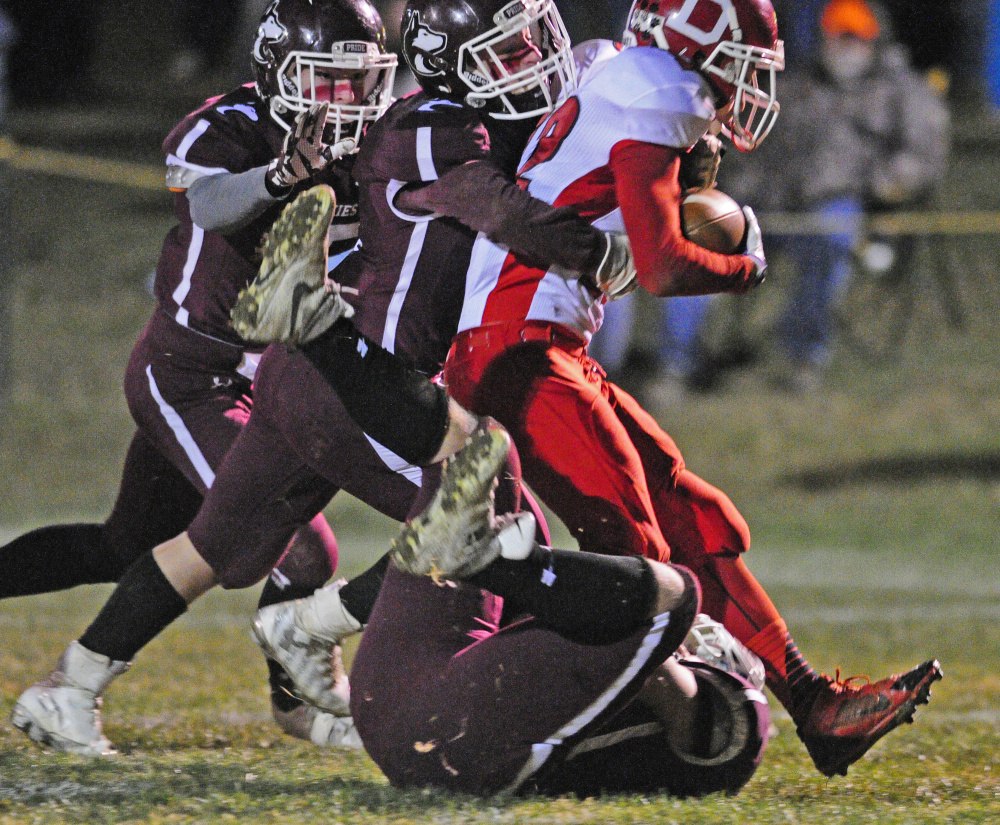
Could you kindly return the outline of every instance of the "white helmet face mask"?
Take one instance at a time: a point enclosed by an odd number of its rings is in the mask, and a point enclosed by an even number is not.
[[[519,119],[539,116],[552,111],[577,89],[576,68],[569,36],[553,0],[515,0],[495,15],[493,29],[463,44],[459,51],[460,76],[472,91],[465,98],[469,105],[482,107],[491,101],[499,101],[500,107],[490,112],[495,119]],[[503,61],[514,43],[521,43],[525,51],[533,50],[539,56],[539,61],[523,69],[509,70]]]
[[[684,645],[688,652],[705,662],[728,672],[735,673],[748,681],[758,690],[762,690],[765,683],[765,670],[762,661],[719,623],[704,614],[698,614],[686,639]]]
[[[771,130],[781,108],[776,98],[776,72],[784,69],[784,54],[783,41],[778,41],[776,50],[746,45],[731,41],[723,41],[701,67],[701,71],[716,76],[735,89],[732,113],[722,128],[740,150],[749,151],[759,145]]]
[[[380,52],[376,44],[363,41],[345,41],[334,43],[329,53],[295,51],[289,54],[279,70],[282,93],[273,97],[270,102],[271,113],[274,119],[288,130],[296,116],[318,102],[316,90],[333,78],[346,78],[350,80],[355,104],[341,104],[331,101],[327,120],[326,141],[334,143],[350,137],[359,143],[365,125],[379,118],[391,104],[397,57]]]

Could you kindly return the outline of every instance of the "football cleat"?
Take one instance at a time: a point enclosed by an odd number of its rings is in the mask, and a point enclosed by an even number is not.
[[[281,730],[291,736],[311,742],[319,747],[328,748],[345,748],[362,749],[363,745],[351,718],[336,716],[306,704],[301,704],[290,711],[282,711],[272,703],[272,711],[275,721]]]
[[[497,520],[494,515],[493,491],[498,474],[505,464],[510,448],[510,436],[500,425],[492,421],[472,434],[464,447],[444,462],[440,486],[427,508],[404,527],[391,546],[392,560],[400,569],[413,575],[440,578],[467,578],[482,570],[501,553],[502,545],[497,539]],[[509,526],[521,533],[519,522],[504,522],[502,526]],[[530,532],[533,539],[533,523]]]
[[[942,678],[942,670],[938,660],[929,660],[902,675],[894,675],[877,682],[856,683],[861,677],[854,677],[844,680],[823,675],[817,681],[814,697],[806,700],[805,715],[795,714],[803,720],[798,724],[797,731],[818,769],[826,776],[846,775],[848,767],[860,758],[881,738],[904,722],[912,722],[916,706],[928,703],[932,683]]]
[[[275,604],[259,609],[253,623],[254,638],[267,657],[278,663],[294,683],[296,695],[311,705],[339,717],[350,716],[350,693],[349,682],[343,665],[339,643],[344,638],[361,630],[361,624],[354,620],[339,601],[339,589],[344,583],[339,581],[307,598]]]
[[[326,185],[318,185],[302,193],[284,209],[268,234],[258,275],[238,296],[231,312],[232,328],[248,343],[263,345],[274,342],[301,345],[319,336],[341,317],[352,317],[353,309],[326,278],[329,227],[336,207],[336,201],[332,188]]]
[[[44,679],[26,690],[18,699],[11,714],[11,723],[35,742],[56,751],[89,756],[103,756],[117,753],[102,732],[100,716],[101,694],[115,677],[128,670],[130,663],[113,660],[90,651],[74,640],[61,656],[54,670]]]

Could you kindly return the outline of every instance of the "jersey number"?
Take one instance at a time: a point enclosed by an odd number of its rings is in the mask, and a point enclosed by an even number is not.
[[[535,149],[519,171],[518,185],[523,189],[527,189],[529,181],[523,177],[526,173],[538,165],[551,159],[556,153],[574,126],[578,118],[580,109],[579,102],[576,97],[571,97],[557,110],[553,113],[543,125],[541,135]]]

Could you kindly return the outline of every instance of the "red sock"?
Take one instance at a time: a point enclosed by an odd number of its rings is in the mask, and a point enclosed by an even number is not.
[[[795,717],[794,709],[800,702],[806,689],[814,684],[816,674],[798,650],[774,604],[739,556],[705,556],[705,562],[696,571],[703,589],[702,610],[724,626],[763,661],[767,685],[781,704]]]

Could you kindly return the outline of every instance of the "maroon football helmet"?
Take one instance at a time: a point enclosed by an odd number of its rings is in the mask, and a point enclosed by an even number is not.
[[[735,672],[731,673],[695,659],[680,659],[681,664],[693,672],[703,702],[711,702],[712,709],[707,751],[698,755],[683,753],[671,747],[663,756],[665,766],[673,765],[674,770],[667,770],[671,778],[670,793],[680,796],[699,796],[720,791],[734,795],[750,780],[760,763],[769,738],[770,718],[767,700],[761,691]]]
[[[536,117],[554,110],[576,87],[576,73],[569,36],[553,0],[409,0],[404,10],[401,23],[402,54],[424,91],[479,108],[484,108],[496,119],[518,119]],[[503,57],[513,41],[535,51],[539,61],[526,68],[511,70]]]
[[[634,0],[623,39],[627,46],[651,46],[669,51],[684,68],[695,70],[702,74],[715,92],[717,106],[721,111],[731,104],[732,110],[722,117],[723,128],[736,146],[743,151],[752,150],[764,139],[772,127],[780,109],[775,92],[775,73],[784,68],[784,43],[778,39],[776,16],[770,0]]]
[[[386,53],[386,34],[380,15],[368,0],[273,0],[264,12],[252,54],[257,91],[268,104],[272,118],[287,131],[296,116],[316,102],[317,72],[350,78],[355,92],[353,105],[331,103],[328,116],[326,139],[332,143],[347,137],[359,141],[364,126],[384,113],[391,101],[396,61],[396,55]]]

